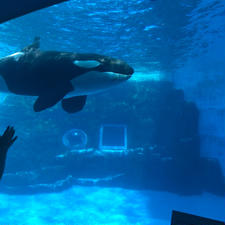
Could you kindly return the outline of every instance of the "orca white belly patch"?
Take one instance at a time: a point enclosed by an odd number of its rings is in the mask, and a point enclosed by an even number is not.
[[[92,71],[81,75],[72,80],[72,84],[74,88],[74,91],[68,94],[70,96],[89,95],[101,92],[113,86],[117,83],[116,80],[116,76],[114,76],[105,72]]]

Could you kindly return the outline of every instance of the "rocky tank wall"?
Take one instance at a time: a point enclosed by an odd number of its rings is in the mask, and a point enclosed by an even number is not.
[[[184,99],[184,92],[175,88],[171,82],[157,81],[133,82],[126,83],[107,92],[94,96],[89,96],[86,106],[82,112],[72,115],[64,112],[59,105],[42,113],[34,113],[32,107],[34,98],[15,96],[8,96],[1,108],[2,109],[1,118],[3,128],[9,124],[14,124],[19,138],[8,155],[6,170],[1,183],[1,190],[11,193],[27,191],[35,192],[62,190],[74,184],[85,185],[96,185],[112,187],[121,187],[135,189],[152,189],[169,191],[184,194],[195,194],[207,190],[216,194],[224,194],[225,186],[217,161],[209,161],[200,157],[200,142],[198,130],[199,113],[195,104]],[[109,154],[99,151],[99,129],[104,123],[109,124],[127,124],[128,136],[128,151],[121,154],[113,153]],[[86,132],[88,139],[87,145],[82,155],[63,145],[62,140],[64,133],[73,128],[81,129]],[[213,170],[213,182],[216,186],[212,185],[212,179],[207,179]]]
[[[201,146],[201,155],[204,156],[218,159],[225,176],[225,89],[224,91],[225,83],[225,66],[224,61],[225,55],[224,42],[224,38],[218,39],[206,49],[207,50],[190,59],[178,70],[173,75],[173,81],[176,87],[184,90],[186,100],[195,102],[199,110],[200,115],[199,120],[199,130]]]

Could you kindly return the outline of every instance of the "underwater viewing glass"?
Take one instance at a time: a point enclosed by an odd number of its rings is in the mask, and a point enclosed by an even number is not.
[[[72,0],[0,0],[0,205],[0,225],[53,225],[58,224],[77,225],[225,225],[225,45],[225,0]]]
[[[71,149],[78,149],[85,148],[85,147],[87,143],[87,135],[83,130],[79,129],[72,129],[68,131],[63,135],[62,141],[65,146]]]

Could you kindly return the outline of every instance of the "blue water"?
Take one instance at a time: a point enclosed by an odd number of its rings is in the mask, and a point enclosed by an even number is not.
[[[225,63],[225,5],[223,1],[213,0],[191,0],[187,1],[171,0],[132,0],[128,1],[118,0],[102,0],[94,1],[71,0],[64,3],[41,10],[0,25],[0,58],[20,50],[31,43],[36,35],[41,37],[41,49],[87,53],[91,52],[123,59],[135,69],[135,73],[129,81],[105,93],[89,96],[87,104],[82,112],[73,115],[64,113],[59,105],[40,113],[33,112],[33,98],[0,93],[0,130],[2,133],[8,124],[14,125],[19,138],[9,151],[5,171],[0,188],[0,224],[39,225],[45,224],[108,225],[169,225],[172,210],[177,210],[218,220],[225,221],[225,191],[224,187],[225,165]],[[130,149],[140,148],[155,149],[154,140],[163,142],[161,147],[164,156],[159,159],[163,162],[177,157],[187,162],[184,173],[191,179],[182,180],[177,187],[176,178],[179,174],[179,167],[171,166],[177,173],[168,178],[163,176],[163,171],[154,160],[150,163],[154,169],[146,180],[153,181],[153,188],[139,188],[137,177],[142,177],[147,171],[139,171],[136,157],[128,167],[134,175],[134,181],[108,187],[94,183],[87,185],[76,180],[77,173],[80,173],[80,178],[96,178],[95,173],[106,180],[121,176],[119,172],[122,163],[109,159],[107,165],[94,163],[90,158],[75,158],[72,151],[63,145],[62,137],[70,129],[82,129],[87,133],[88,139],[87,149],[98,148],[100,124],[126,124],[128,128],[128,145]],[[172,107],[170,101],[164,100],[163,87],[160,82],[171,81],[175,88],[183,90],[183,100],[194,102],[198,110],[199,119],[180,127],[178,133],[191,133],[197,127],[199,140],[194,149],[190,149],[185,155],[173,150],[173,138],[167,126],[178,126],[182,121],[170,125],[170,119],[185,114],[179,100]],[[214,171],[208,168],[198,171],[193,159],[196,151],[203,157],[219,164]],[[177,115],[164,114],[160,120],[156,119],[161,109],[175,111]],[[201,186],[196,180],[200,180],[205,176],[205,184]],[[161,125],[155,134],[155,120]],[[110,163],[116,163],[112,166],[116,171],[110,171]],[[153,153],[154,158],[160,156]],[[101,171],[103,167],[109,170]]]

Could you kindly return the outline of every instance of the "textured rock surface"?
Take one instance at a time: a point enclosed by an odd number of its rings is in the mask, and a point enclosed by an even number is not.
[[[2,182],[2,190],[16,192],[27,191],[31,192],[61,190],[74,184],[87,185],[94,185],[140,189],[152,189],[169,191],[184,194],[194,194],[201,193],[204,189],[217,194],[225,194],[221,190],[224,185],[222,176],[216,162],[212,162],[200,158],[200,144],[198,132],[198,111],[195,105],[184,100],[183,91],[174,89],[170,82],[151,82],[140,83],[132,82],[126,85],[97,96],[90,96],[85,110],[77,114],[71,115],[64,113],[59,106],[39,114],[32,112],[31,98],[8,97],[7,102],[3,108],[6,121],[12,120],[16,125],[20,140],[15,144],[15,148],[10,151],[5,175]],[[128,144],[129,150],[126,155],[113,154],[108,155],[97,151],[99,139],[99,129],[102,123],[128,124]],[[92,152],[80,154],[73,153],[62,144],[62,134],[72,128],[84,129],[88,136],[88,148],[93,148]],[[213,179],[220,185],[218,190],[212,187],[206,178],[209,170],[214,170],[219,175]],[[11,120],[15,110],[18,116]],[[18,108],[18,100],[21,106]]]

